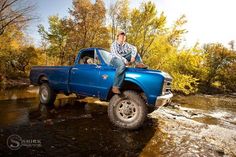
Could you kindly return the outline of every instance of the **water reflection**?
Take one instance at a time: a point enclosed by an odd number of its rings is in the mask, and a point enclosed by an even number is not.
[[[14,115],[12,119],[15,119],[15,121],[6,117],[0,120],[1,124],[6,123],[11,124],[11,128],[8,124],[8,129],[15,128],[16,122],[22,118],[25,120],[20,120],[21,124],[15,133],[21,135],[22,137],[26,136],[30,126],[30,134],[36,135],[38,137],[43,141],[43,148],[36,149],[41,153],[49,155],[73,155],[73,153],[83,156],[106,156],[110,155],[119,156],[138,156],[153,136],[156,131],[156,122],[151,119],[148,120],[142,128],[134,131],[128,131],[114,127],[110,122],[107,115],[107,106],[72,100],[74,99],[61,99],[56,102],[54,107],[46,106],[38,103],[37,101],[33,100],[28,103],[21,104],[17,102],[18,106],[22,105],[20,109],[16,109],[19,114],[15,115],[16,112],[12,112],[14,107],[7,109],[9,115]],[[25,150],[20,148],[19,152],[30,154],[32,149]],[[4,151],[3,155],[9,155],[9,151]],[[10,105],[7,106],[15,106],[14,104]],[[7,136],[8,132],[3,135]]]
[[[47,106],[40,104],[37,97],[27,98],[28,94],[28,90],[18,90],[13,92],[8,92],[10,97],[15,94],[22,99],[10,100],[5,99],[0,101],[0,156],[4,156],[13,155],[18,156],[23,153],[26,156],[61,156],[146,156],[199,156],[221,156],[228,151],[217,149],[226,147],[233,148],[236,141],[231,137],[235,131],[236,117],[235,118],[236,108],[235,103],[236,99],[231,100],[206,96],[193,96],[185,97],[177,96],[174,101],[180,108],[170,107],[164,108],[155,114],[145,122],[143,127],[134,131],[123,130],[113,126],[110,122],[107,115],[107,103],[102,102],[89,98],[82,100],[78,100],[74,97],[65,97],[59,96],[53,106]],[[27,149],[23,148],[16,152],[11,152],[5,145],[7,137],[12,134],[17,134],[24,138],[35,138],[41,140],[43,147]],[[218,130],[226,132],[228,137],[218,137]],[[218,145],[216,148],[208,145],[213,139]],[[37,90],[29,90],[37,96]]]
[[[37,104],[36,106],[34,105],[38,103],[37,102],[35,99],[20,99],[22,100],[17,100],[11,101],[7,100],[3,101],[0,102],[0,126],[18,125],[27,124],[29,121],[28,117],[29,111],[30,110],[37,107]]]
[[[38,93],[38,87],[30,86],[29,87],[19,88],[14,88],[7,90],[0,90],[0,100],[16,100],[29,98],[33,98],[37,97]]]
[[[181,104],[182,107],[186,107],[198,109],[209,111],[223,111],[232,112],[236,113],[236,98],[230,97],[219,96],[203,95],[193,95],[189,96],[175,96],[174,101],[177,103]]]

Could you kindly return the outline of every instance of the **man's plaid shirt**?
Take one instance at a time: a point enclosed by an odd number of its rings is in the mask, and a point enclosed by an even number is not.
[[[121,45],[118,41],[114,41],[111,46],[111,51],[112,57],[116,57],[121,59],[125,62],[123,63],[127,63],[128,62],[126,58],[124,57],[127,55],[131,53],[131,57],[135,57],[137,53],[137,48],[134,46],[126,42],[122,44]]]

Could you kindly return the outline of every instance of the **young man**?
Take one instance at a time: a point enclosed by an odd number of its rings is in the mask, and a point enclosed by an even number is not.
[[[136,47],[126,42],[126,36],[125,32],[122,31],[117,34],[117,40],[113,42],[111,46],[111,50],[112,58],[110,63],[115,67],[116,67],[116,71],[115,78],[113,85],[112,92],[118,94],[120,94],[120,90],[119,90],[121,86],[125,76],[125,72],[126,66],[128,66],[134,63],[135,63],[136,66],[134,67],[141,68],[147,68],[142,62],[142,60],[140,56],[137,52],[137,51]]]

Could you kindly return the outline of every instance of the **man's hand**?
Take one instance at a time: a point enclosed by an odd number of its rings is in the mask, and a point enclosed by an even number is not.
[[[128,62],[124,65],[129,66],[131,65],[131,62]]]
[[[133,63],[135,62],[135,57],[131,57],[131,58],[130,62]]]

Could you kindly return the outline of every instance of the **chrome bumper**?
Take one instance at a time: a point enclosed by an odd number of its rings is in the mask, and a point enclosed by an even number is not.
[[[171,97],[172,99],[173,95],[174,94],[170,93],[165,95],[159,96],[156,98],[155,107],[158,108],[166,104],[171,102]]]

